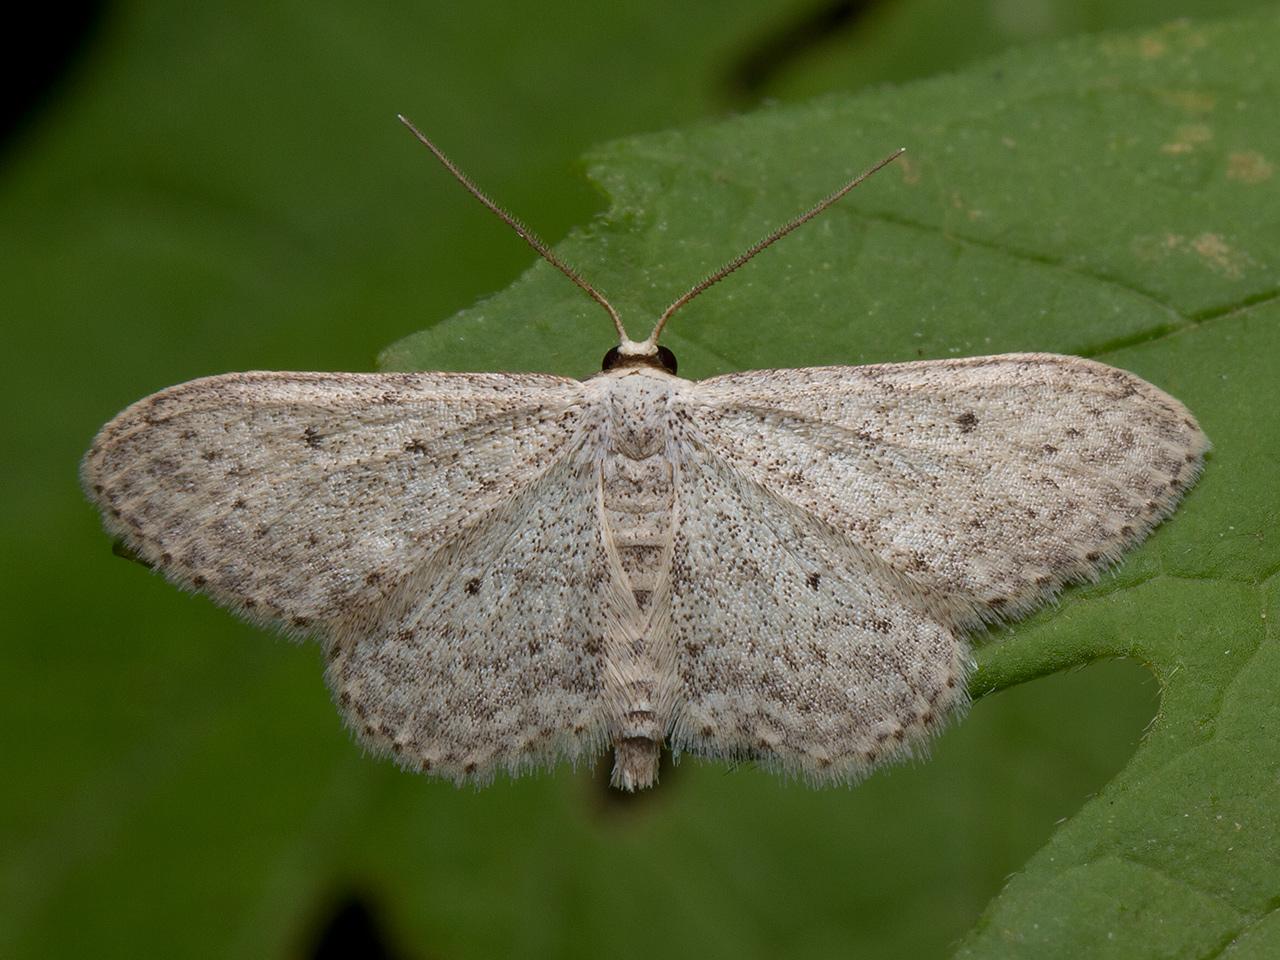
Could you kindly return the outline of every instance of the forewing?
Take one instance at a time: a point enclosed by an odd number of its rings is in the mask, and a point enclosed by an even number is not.
[[[419,373],[415,374],[245,373],[201,379],[164,390],[129,407],[101,430],[81,467],[85,489],[103,513],[107,528],[146,561],[182,585],[199,589],[246,616],[299,629],[325,628],[387,597],[437,549],[538,478],[564,455],[582,414],[580,383],[537,375]]]
[[[741,472],[739,465],[680,443],[675,531],[670,579],[670,619],[680,685],[672,747],[704,756],[744,759],[818,783],[859,779],[874,765],[902,754],[921,741],[966,702],[964,680],[969,664],[967,645],[951,630],[930,618],[911,599],[909,586],[837,530],[793,504],[780,499]]]
[[[379,606],[341,628],[331,642],[328,679],[351,725],[376,749],[393,752],[407,766],[458,779],[487,780],[496,769],[520,770],[589,755],[604,745],[607,733],[606,650],[620,628],[624,610],[633,607],[615,555],[607,546],[601,520],[599,466],[591,457],[564,458],[525,490],[437,552]]]
[[[1025,611],[1070,581],[1089,577],[1142,538],[1171,510],[1198,474],[1208,442],[1183,404],[1132,374],[1085,359],[1045,354],[1011,355],[885,365],[746,372],[693,384],[676,400],[675,413],[691,442],[720,457],[761,487],[842,532],[915,588],[912,602],[941,622],[959,626]]]

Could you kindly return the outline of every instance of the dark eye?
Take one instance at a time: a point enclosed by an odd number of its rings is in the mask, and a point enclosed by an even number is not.
[[[673,352],[664,346],[659,345],[657,355],[658,362],[663,369],[670,374],[675,375],[677,371],[677,361]]]
[[[602,371],[607,371],[621,366],[650,365],[656,366],[675,376],[677,369],[677,362],[674,353],[664,346],[658,345],[656,356],[623,356],[617,347],[611,348],[604,356],[601,367]]]

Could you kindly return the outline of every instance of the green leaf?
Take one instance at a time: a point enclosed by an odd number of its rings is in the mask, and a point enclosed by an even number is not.
[[[6,794],[0,805],[0,953],[10,957],[303,955],[345,896],[368,904],[377,928],[402,956],[578,955],[939,956],[958,941],[1002,889],[962,948],[968,954],[1176,956],[1213,953],[1238,935],[1231,956],[1272,956],[1277,947],[1275,686],[1276,266],[1276,22],[1179,27],[1010,55],[938,81],[756,113],[718,125],[617,143],[592,153],[589,172],[608,197],[598,200],[566,168],[591,141],[695,119],[716,108],[721,74],[755,39],[808,4],[649,4],[643,17],[574,4],[384,12],[283,4],[173,11],[160,3],[120,7],[51,116],[13,148],[0,193],[0,280],[6,293],[5,460],[0,493],[10,570],[2,585],[9,628],[0,685]],[[1204,479],[1175,518],[1115,573],[1032,620],[983,638],[979,690],[997,691],[937,743],[933,760],[881,774],[854,790],[812,791],[748,769],[684,762],[648,797],[626,804],[583,769],[461,792],[359,755],[327,699],[317,650],[273,641],[115,558],[75,487],[74,465],[98,425],[127,402],[184,377],[243,368],[361,368],[377,347],[419,324],[432,329],[388,353],[388,365],[591,373],[613,339],[603,314],[543,266],[472,311],[435,323],[528,265],[530,254],[450,185],[391,119],[398,109],[420,121],[483,185],[553,239],[604,202],[606,214],[558,247],[623,305],[637,331],[694,279],[894,146],[909,145],[909,157],[681,313],[668,340],[691,377],[750,366],[875,361],[1024,349],[1081,351],[1134,370],[1188,402],[1217,445]],[[883,18],[856,35],[855,76],[872,48],[916,73],[958,62],[891,33]],[[823,86],[810,59],[780,77],[775,89]],[[986,44],[943,24],[950,55]]]
[[[560,249],[623,304],[634,337],[686,285],[901,141],[912,148],[906,160],[680,314],[666,338],[692,377],[751,367],[901,359],[1034,349],[1092,356],[1139,373],[1189,403],[1216,444],[1206,475],[1174,520],[1121,569],[1040,616],[989,636],[974,686],[983,693],[1101,658],[1130,657],[1148,666],[1162,686],[1160,713],[1128,766],[1012,879],[961,948],[962,956],[1199,956],[1219,949],[1268,916],[1280,895],[1279,653],[1267,625],[1277,616],[1273,580],[1280,554],[1276,525],[1280,394],[1277,271],[1280,140],[1273,110],[1280,70],[1257,52],[1280,40],[1280,24],[1270,21],[1208,27],[1183,23],[1144,35],[1075,42],[1053,50],[1010,55],[968,73],[890,91],[763,112],[716,126],[617,143],[595,154],[590,170],[612,199],[608,213]],[[387,351],[388,366],[437,366],[462,353],[469,364],[586,372],[610,334],[601,312],[541,264],[507,292]]]

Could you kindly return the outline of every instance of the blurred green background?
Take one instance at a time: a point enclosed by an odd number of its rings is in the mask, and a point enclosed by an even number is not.
[[[317,648],[271,639],[113,556],[76,484],[76,463],[98,426],[126,404],[171,382],[243,369],[372,369],[379,350],[507,286],[531,264],[531,253],[449,182],[393,119],[398,110],[417,120],[482,185],[554,243],[605,205],[582,175],[580,156],[598,142],[818,95],[939,74],[1015,44],[1255,8],[1255,3],[882,0],[878,3],[659,2],[619,9],[593,4],[385,7],[314,3],[104,6],[68,64],[10,132],[0,172],[0,268],[5,318],[3,521],[6,625],[0,692],[6,789],[0,802],[0,956],[302,957],[324,955],[435,957],[627,955],[943,957],[1015,870],[1127,760],[1158,704],[1155,683],[1133,663],[1102,664],[1019,687],[985,701],[935,745],[933,761],[884,772],[854,790],[811,791],[748,769],[684,762],[650,795],[631,800],[608,793],[606,769],[559,771],[474,792],[412,776],[360,755],[328,701]]]

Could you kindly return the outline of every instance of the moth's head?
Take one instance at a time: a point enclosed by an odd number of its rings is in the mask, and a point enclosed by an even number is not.
[[[624,338],[620,344],[610,349],[605,355],[602,361],[602,371],[606,372],[622,368],[646,366],[658,369],[672,375],[677,374],[677,361],[675,355],[669,348],[646,341],[637,342]]]

